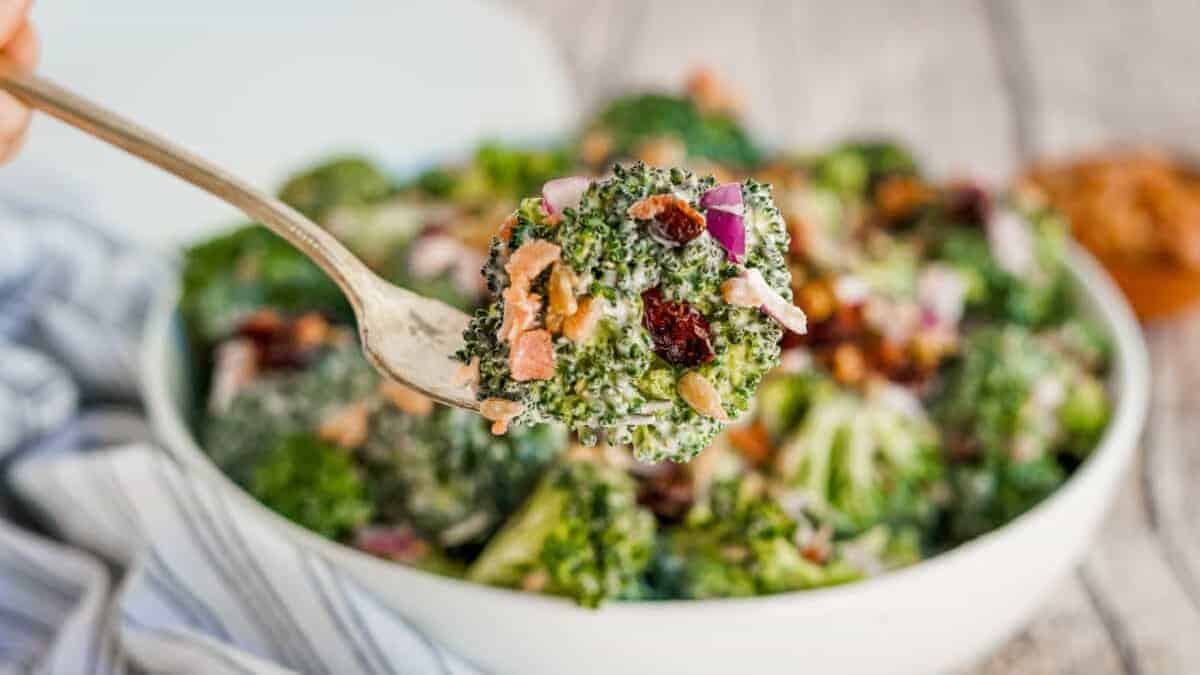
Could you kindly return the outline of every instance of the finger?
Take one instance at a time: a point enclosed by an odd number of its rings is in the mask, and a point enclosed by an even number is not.
[[[0,92],[0,144],[7,144],[23,135],[29,124],[33,112],[24,104],[7,92]]]
[[[13,35],[11,40],[3,47],[2,52],[21,68],[32,70],[36,65],[40,51],[38,38],[30,22],[26,19]]]
[[[15,137],[11,139],[6,143],[0,144],[0,164],[5,163],[18,153],[25,141],[28,134],[28,126]]]
[[[32,0],[0,0],[0,45],[7,45],[20,29],[25,22]]]

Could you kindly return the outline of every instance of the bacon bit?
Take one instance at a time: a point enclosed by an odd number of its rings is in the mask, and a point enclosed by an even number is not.
[[[550,215],[544,216],[543,223],[550,226],[556,226],[562,223],[563,217],[561,213],[555,213]]]
[[[292,329],[293,333],[293,341],[297,348],[304,350],[312,348],[323,344],[328,336],[330,327],[328,321],[318,313],[312,312],[299,317],[295,322]]]
[[[681,198],[668,194],[660,194],[647,197],[635,203],[626,210],[630,217],[640,220],[651,220],[662,227],[653,228],[656,234],[674,243],[683,244],[693,240],[706,230],[706,222],[704,217]]]
[[[910,380],[915,371],[913,366],[912,359],[906,344],[882,336],[873,341],[870,352],[872,365],[876,369],[890,379],[900,381]]]
[[[383,380],[379,386],[379,393],[399,410],[412,415],[424,417],[432,413],[434,404],[433,400],[415,389],[391,380]]]
[[[585,342],[593,335],[603,312],[604,302],[603,297],[585,296],[578,301],[578,310],[566,319],[563,323],[563,334],[577,344]]]
[[[884,178],[874,190],[874,201],[876,207],[887,224],[903,224],[911,220],[922,208],[931,203],[935,196],[934,191],[917,177],[896,175]]]
[[[837,300],[829,283],[824,280],[807,282],[797,291],[795,304],[801,308],[810,321],[817,322],[826,320],[833,314],[837,307]]]
[[[321,439],[335,444],[345,449],[353,449],[361,446],[366,440],[368,433],[368,408],[366,404],[361,402],[348,405],[335,412],[322,421],[317,430],[317,434]]]
[[[771,454],[772,448],[766,428],[759,421],[749,425],[732,428],[728,430],[727,437],[730,443],[747,462],[753,466],[761,466]]]
[[[570,267],[560,262],[555,263],[552,269],[548,283],[549,308],[547,313],[546,322],[547,327],[553,332],[557,332],[561,329],[563,320],[575,314],[578,309],[578,303],[574,294],[574,287],[577,281],[576,276]]]
[[[503,341],[512,342],[523,332],[534,326],[541,307],[542,297],[537,294],[529,293],[530,284],[541,272],[558,260],[561,254],[561,247],[545,240],[532,240],[527,242],[514,252],[505,266],[510,278],[510,286],[503,291],[504,305],[504,319],[497,337]]]
[[[461,364],[454,375],[452,383],[457,386],[464,385],[474,387],[478,384],[479,376],[480,360],[478,356],[473,356],[468,364]]]
[[[785,218],[790,237],[789,244],[789,253],[793,258],[801,260],[807,259],[810,250],[813,230],[801,216],[789,213]]]
[[[500,226],[497,232],[497,235],[502,241],[507,242],[511,240],[512,233],[517,223],[515,212],[507,216]]]
[[[227,411],[238,392],[253,380],[258,371],[257,365],[258,351],[253,341],[247,338],[240,338],[224,342],[217,348],[213,379],[209,397],[208,407],[211,412],[218,413]]]
[[[832,358],[832,368],[834,377],[840,384],[854,384],[860,382],[865,377],[867,370],[866,360],[860,347],[851,343],[842,343],[835,348]]]
[[[550,379],[555,373],[555,361],[552,337],[548,331],[539,329],[525,332],[519,335],[510,348],[509,362],[512,379],[519,382]]]
[[[721,286],[722,297],[728,304],[739,307],[760,307],[763,303],[763,298],[744,278],[734,277],[723,282]]]
[[[269,340],[284,329],[285,321],[281,314],[272,309],[264,308],[255,311],[242,320],[237,329],[239,335],[250,338],[256,342]]]
[[[639,144],[634,151],[634,156],[648,165],[666,168],[681,164],[686,157],[687,147],[679,140],[671,136],[659,136],[645,141]]]
[[[536,324],[537,316],[541,308],[542,298],[539,294],[530,294],[524,287],[511,286],[502,293],[504,301],[504,315],[502,325],[498,333],[498,339],[511,343],[522,333],[532,328]]]
[[[597,165],[607,160],[613,149],[613,138],[608,132],[601,130],[594,130],[587,133],[580,142],[580,156],[584,163],[591,165]]]
[[[833,533],[832,528],[828,523],[824,523],[800,547],[801,555],[810,561],[817,564],[823,564],[829,559],[833,549],[832,541]]]
[[[712,384],[702,375],[695,371],[691,371],[682,376],[679,381],[677,388],[680,395],[692,408],[701,414],[727,423],[730,419],[722,406],[720,394]]]
[[[512,255],[504,267],[514,287],[527,287],[544,270],[559,259],[561,255],[561,247],[546,240],[535,239],[523,243]]]
[[[480,415],[492,422],[491,432],[496,435],[501,435],[505,433],[511,420],[522,413],[525,406],[519,402],[498,398],[491,398],[480,402]]]
[[[526,574],[522,579],[520,584],[521,590],[525,592],[538,593],[545,589],[550,580],[548,572],[543,569],[537,569]]]
[[[424,558],[429,551],[429,546],[410,525],[393,526],[377,526],[365,528],[356,533],[353,542],[354,547],[372,555],[397,562],[414,563]]]
[[[738,113],[742,106],[741,96],[735,92],[731,92],[728,88],[717,76],[713,68],[703,67],[693,71],[686,81],[686,90],[688,95],[700,110],[710,113],[721,112],[734,114]]]
[[[920,331],[913,335],[909,348],[916,366],[923,371],[930,371],[935,370],[943,358],[953,353],[958,347],[957,335],[951,330],[941,327],[936,327],[931,329]]]

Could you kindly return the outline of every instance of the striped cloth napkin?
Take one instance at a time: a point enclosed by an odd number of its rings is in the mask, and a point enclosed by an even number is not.
[[[114,239],[82,217],[83,207],[60,195],[54,206],[30,202],[23,195],[46,192],[6,183],[0,194],[0,600],[0,675],[39,673],[54,675],[137,673],[204,674],[315,673],[333,675],[436,674],[471,675],[479,672],[433,643],[398,614],[315,554],[300,549],[255,514],[243,510],[223,487],[191,475],[156,448],[140,413],[136,393],[136,347],[152,288],[172,271],[152,254]]]

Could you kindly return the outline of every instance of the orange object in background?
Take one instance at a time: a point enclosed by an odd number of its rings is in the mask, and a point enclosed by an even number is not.
[[[1073,236],[1096,256],[1114,278],[1143,321],[1175,314],[1200,298],[1200,171],[1162,152],[1150,150],[1115,150],[1064,162],[1048,162],[1035,166],[1024,179],[1041,189],[1052,204],[1070,219]]]

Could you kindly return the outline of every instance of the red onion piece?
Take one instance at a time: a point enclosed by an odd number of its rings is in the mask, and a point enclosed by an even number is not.
[[[743,217],[738,214],[714,208],[708,210],[705,215],[708,232],[725,248],[730,259],[738,263],[745,254],[745,230]]]
[[[871,288],[867,281],[859,276],[848,274],[837,278],[834,284],[834,295],[841,304],[850,305],[858,305],[864,303],[871,293]]]
[[[935,263],[926,267],[919,275],[917,281],[917,298],[922,308],[923,320],[927,314],[933,325],[956,325],[961,319],[964,312],[967,290],[967,285],[961,274],[949,266]]]
[[[705,192],[700,199],[700,207],[706,209],[715,207],[730,210],[729,207],[740,207],[743,203],[741,185],[737,183],[726,183],[713,188]]]
[[[583,194],[590,185],[590,180],[580,176],[570,176],[551,180],[545,183],[542,189],[543,205],[548,215],[560,214],[566,208],[577,208]]]
[[[1006,210],[993,212],[987,221],[986,228],[987,239],[991,253],[1001,268],[1013,275],[1020,277],[1031,273],[1036,262],[1034,236],[1028,223],[1019,214]]]
[[[761,309],[788,330],[798,334],[804,334],[807,330],[807,319],[802,310],[787,300],[778,292],[769,286],[758,270],[750,268],[743,271],[741,277],[761,299],[762,303]]]

